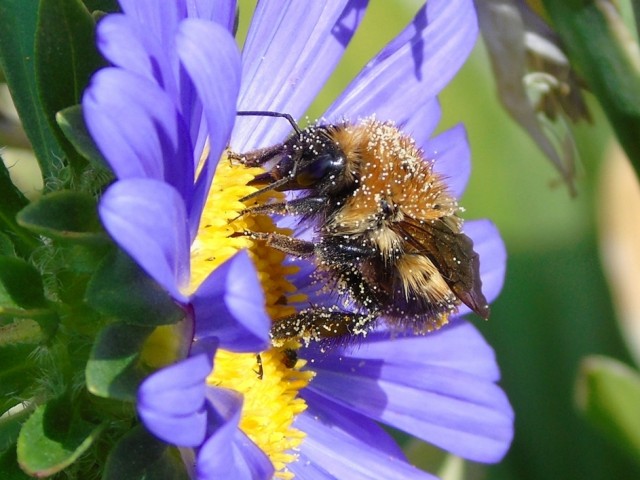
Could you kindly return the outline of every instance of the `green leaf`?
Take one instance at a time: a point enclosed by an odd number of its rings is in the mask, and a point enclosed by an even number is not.
[[[0,66],[6,78],[8,86],[25,130],[34,150],[45,178],[52,177],[53,167],[64,155],[56,137],[55,128],[48,120],[43,106],[40,101],[36,84],[34,61],[35,55],[35,41],[38,0],[0,0],[0,16],[2,23],[0,30]]]
[[[636,173],[640,173],[640,93],[640,56],[637,51],[638,46],[619,15],[612,2],[586,2],[582,0],[544,0],[544,4],[568,51],[572,64],[578,68],[602,106],[620,142],[634,166]]]
[[[17,450],[19,464],[24,471],[31,475],[41,477],[51,475],[62,470],[77,460],[95,441],[103,429],[102,425],[95,425],[85,421],[78,415],[69,399],[65,396],[41,406],[36,409],[23,426],[18,437]]]
[[[17,307],[0,306],[0,348],[15,344],[23,344],[34,345],[44,343],[56,333],[60,320],[57,312],[49,308],[22,309]],[[5,292],[0,290],[0,300],[5,301]]]
[[[123,479],[132,480],[187,480],[189,477],[176,449],[171,448],[151,435],[141,426],[137,426],[121,439],[111,452],[108,458],[102,480],[119,480]]]
[[[58,127],[55,116],[60,110],[80,103],[81,97],[92,73],[105,64],[95,45],[95,24],[92,16],[80,0],[40,0],[36,37],[36,79],[38,90],[46,116],[60,143],[65,151],[76,178],[80,178],[81,173],[86,165],[83,157],[77,154]]]
[[[18,213],[17,218],[19,225],[42,235],[67,242],[103,246],[109,244],[108,237],[104,232],[98,218],[96,202],[91,195],[79,192],[61,191],[47,194],[30,204]]]
[[[33,386],[38,374],[38,369],[33,356],[34,345],[5,345],[0,348],[0,416],[10,408],[19,404],[21,400],[28,397],[29,393],[25,393],[27,389]],[[6,419],[0,418],[0,424]]]
[[[3,480],[31,480],[32,477],[29,476],[20,469],[18,464],[16,452],[16,446],[14,444],[0,455],[0,472],[2,472]]]
[[[13,184],[8,170],[4,162],[0,158],[0,208],[3,215],[7,213],[11,216],[15,216],[16,213],[28,203],[27,199],[17,187]],[[2,218],[3,225],[7,221],[3,218]]]
[[[156,326],[175,323],[184,317],[184,313],[174,302],[164,289],[152,279],[129,257],[120,250],[106,258],[102,265],[92,278],[87,288],[86,299],[88,304],[103,314],[114,317],[131,324]]]
[[[23,257],[28,257],[34,249],[40,245],[36,238],[29,232],[18,226],[16,219],[16,214],[29,203],[28,201],[20,191],[12,182],[9,172],[1,158],[0,159],[0,234],[5,237],[0,239],[0,254],[6,254],[15,249],[7,247],[7,240]],[[1,233],[11,234],[11,238]]]
[[[84,0],[84,3],[88,10],[92,12],[98,10],[96,11],[100,11],[110,13],[120,12],[119,6],[116,0]]]
[[[13,320],[0,326],[0,348],[14,345],[27,344],[32,346],[40,343],[46,339],[42,328],[37,321],[31,318],[21,318],[10,315],[12,309],[9,309],[9,313],[0,317],[3,321],[5,316]],[[34,312],[32,310],[26,312]]]
[[[579,407],[590,421],[599,428],[611,439],[632,455],[630,456],[640,463],[640,374],[618,361],[607,357],[591,356],[583,360],[576,391],[576,397]]]
[[[104,158],[87,130],[82,111],[81,105],[75,105],[64,109],[59,112],[56,117],[58,124],[67,138],[75,148],[75,149],[96,166],[108,170],[108,164]]]
[[[0,255],[12,256],[16,256],[16,252],[14,244],[8,236],[0,231]]]
[[[25,261],[15,257],[2,256],[0,259],[0,289],[4,291],[6,301],[7,297],[11,300],[12,304],[27,309],[31,308],[44,307],[47,305],[44,295],[44,290],[41,278],[39,272],[32,266]],[[0,293],[0,299],[4,296]]]
[[[21,427],[24,422],[32,412],[32,410],[29,405],[18,405],[17,408],[1,416],[0,417],[0,452],[4,451],[8,448],[16,443]],[[0,471],[3,471],[1,467]]]
[[[137,388],[142,379],[148,374],[147,370],[140,365],[139,359],[143,344],[153,330],[152,328],[129,325],[120,323],[107,326],[99,334],[95,342],[86,367],[86,382],[88,390],[95,395],[106,398],[112,398],[127,401],[135,401]]]

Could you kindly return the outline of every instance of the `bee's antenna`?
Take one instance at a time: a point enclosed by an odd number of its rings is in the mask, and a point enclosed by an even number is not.
[[[287,119],[297,134],[300,135],[303,133],[293,118],[290,114],[277,112],[267,111],[237,111],[237,116],[259,116],[278,117]]]

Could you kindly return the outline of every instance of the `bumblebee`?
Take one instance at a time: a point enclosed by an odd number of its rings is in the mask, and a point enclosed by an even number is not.
[[[463,221],[458,215],[460,208],[441,176],[434,172],[432,162],[425,158],[413,139],[390,122],[383,122],[370,118],[357,123],[317,125],[301,130],[290,115],[276,112],[242,111],[237,115],[259,115],[286,118],[295,131],[284,143],[242,154],[231,153],[229,157],[249,166],[270,166],[249,183],[262,188],[241,200],[248,202],[266,191],[299,192],[286,201],[248,206],[241,214],[273,214],[299,216],[301,222],[313,222],[315,237],[310,241],[275,233],[245,232],[249,236],[293,256],[312,259],[317,267],[317,274],[343,299],[342,306],[329,307],[312,305],[291,316],[275,320],[271,332],[274,342],[294,338],[310,340],[340,339],[364,335],[374,327],[381,317],[392,329],[411,330],[421,333],[440,328],[462,303],[484,319],[489,317],[489,308],[482,292],[478,255],[473,249],[472,240],[462,232]]]

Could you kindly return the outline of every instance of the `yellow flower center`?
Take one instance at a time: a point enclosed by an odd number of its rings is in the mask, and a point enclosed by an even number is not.
[[[291,427],[296,415],[306,410],[306,404],[298,395],[299,390],[307,386],[314,373],[300,370],[305,361],[292,359],[291,351],[300,347],[294,341],[278,347],[273,347],[257,356],[253,354],[239,354],[218,349],[214,361],[214,370],[206,381],[211,385],[233,389],[245,395],[240,428],[268,455],[276,470],[276,478],[290,479],[294,476],[286,470],[287,464],[296,459],[293,452],[302,441],[305,434]],[[277,228],[271,218],[265,215],[239,215],[247,206],[239,200],[257,189],[245,185],[263,170],[233,164],[225,157],[219,163],[203,214],[197,238],[192,247],[191,259],[192,271],[192,288],[200,284],[209,273],[242,249],[247,250],[255,266],[265,294],[267,311],[273,319],[293,314],[296,310],[282,298],[291,298],[296,289],[286,278],[297,271],[296,267],[283,265],[285,258],[284,254],[246,236],[230,237],[233,233],[247,231],[274,232],[288,234],[292,232]],[[269,192],[267,198],[282,197],[279,193]]]

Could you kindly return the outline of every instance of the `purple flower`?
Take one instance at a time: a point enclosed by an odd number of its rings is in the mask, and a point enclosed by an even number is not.
[[[140,387],[138,411],[148,429],[166,442],[193,449],[192,474],[198,478],[267,478],[292,472],[299,478],[434,478],[408,464],[397,444],[376,423],[386,423],[465,458],[483,462],[498,462],[508,449],[513,433],[513,413],[504,392],[496,385],[499,375],[493,352],[472,325],[458,319],[434,334],[391,338],[383,329],[368,336],[356,346],[323,350],[313,344],[298,351],[314,378],[291,367],[281,390],[301,392],[284,410],[295,430],[305,435],[285,460],[270,451],[259,438],[262,425],[247,413],[255,400],[264,409],[271,405],[263,393],[253,394],[220,381],[219,372],[234,367],[233,381],[254,381],[262,393],[272,379],[267,352],[263,353],[264,371],[238,366],[247,358],[255,364],[255,355],[227,357],[225,352],[258,352],[265,349],[269,324],[263,304],[275,306],[278,294],[262,290],[255,271],[265,276],[260,257],[251,259],[242,251],[220,265],[197,286],[190,271],[194,253],[206,232],[201,223],[206,201],[225,187],[211,187],[215,170],[226,144],[241,152],[282,142],[291,127],[283,120],[261,117],[235,118],[235,110],[264,110],[290,113],[296,119],[304,113],[340,59],[366,8],[366,0],[258,2],[241,59],[230,33],[236,2],[121,0],[124,15],[111,15],[100,23],[98,33],[99,48],[114,65],[95,75],[82,103],[88,128],[119,179],[101,199],[100,215],[111,236],[190,313],[196,327],[189,357],[152,375]],[[446,177],[455,197],[462,194],[470,172],[470,153],[462,125],[430,138],[441,114],[436,96],[465,60],[478,35],[472,0],[430,0],[405,30],[379,53],[326,112],[325,121],[356,120],[375,114],[379,120],[394,120],[435,162],[435,170]],[[480,258],[484,295],[493,300],[502,288],[506,255],[499,234],[489,221],[466,222],[465,233],[473,239]],[[318,302],[332,302],[332,296],[316,293],[307,276],[313,265],[291,260],[301,270],[291,279],[295,286]],[[266,437],[270,437],[269,413],[265,415]],[[222,217],[226,206],[211,206]]]
[[[206,386],[205,380],[212,370],[212,360],[216,347],[238,352],[260,351],[267,347],[270,321],[264,307],[264,295],[253,264],[243,250],[218,267],[198,285],[193,285],[190,261],[191,250],[217,163],[227,144],[234,121],[240,74],[240,56],[233,38],[225,26],[232,23],[235,8],[229,3],[226,10],[214,9],[212,2],[170,2],[121,0],[122,14],[109,15],[98,25],[98,47],[113,66],[99,71],[93,78],[83,97],[83,109],[87,126],[118,179],[101,198],[99,212],[104,226],[121,247],[183,307],[194,327],[182,341],[190,352],[188,358],[151,376],[140,388],[138,411],[145,425],[160,438],[177,446],[194,447],[206,453],[226,429],[234,429],[233,448],[247,451],[250,440],[236,428],[242,400],[225,390]],[[274,469],[265,455],[254,446],[255,454],[238,464],[267,478]]]
[[[263,310],[263,296],[254,270],[244,254],[240,253],[194,289],[191,284],[190,265],[190,248],[195,238],[216,165],[225,147],[234,122],[235,101],[239,87],[240,59],[234,40],[226,29],[214,22],[187,16],[199,11],[189,2],[173,2],[167,5],[152,1],[122,0],[123,14],[108,15],[98,26],[98,47],[114,66],[100,70],[94,77],[82,100],[87,127],[119,180],[104,195],[100,204],[100,216],[109,233],[146,271],[178,301],[193,306],[197,332],[215,316],[215,324],[224,327],[215,335],[222,347],[238,351],[254,351],[267,345],[269,320]],[[213,312],[205,304],[217,298],[223,307]],[[234,315],[245,306],[251,308],[256,315]],[[220,71],[226,72],[217,82],[209,81]],[[229,323],[242,332],[231,331]]]

